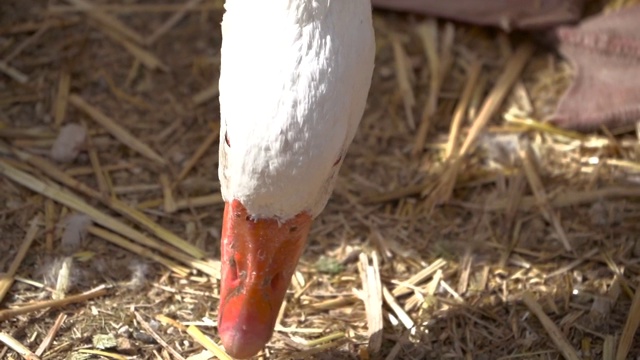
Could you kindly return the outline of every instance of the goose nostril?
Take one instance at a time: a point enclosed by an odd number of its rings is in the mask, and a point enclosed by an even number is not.
[[[237,263],[233,257],[229,262],[229,264],[227,274],[227,281],[232,283],[236,287],[239,283],[239,275]]]
[[[276,273],[272,278],[270,284],[272,292],[273,291],[277,291],[282,285],[284,279],[282,273]]]

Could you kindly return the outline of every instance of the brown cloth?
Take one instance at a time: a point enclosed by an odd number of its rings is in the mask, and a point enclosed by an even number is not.
[[[531,29],[548,28],[553,25],[571,23],[580,19],[584,0],[372,0],[373,6],[383,9],[417,13],[450,19],[479,25],[500,27],[507,31],[513,29]]]
[[[640,121],[640,4],[607,14],[595,16],[585,20],[575,27],[564,26],[553,30],[559,44],[558,50],[573,64],[576,73],[573,82],[560,101],[551,120],[561,126],[586,130],[596,128],[601,125],[618,125]]]

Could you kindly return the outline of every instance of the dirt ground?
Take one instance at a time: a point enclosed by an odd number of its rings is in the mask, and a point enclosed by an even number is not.
[[[334,195],[314,226],[273,338],[259,357],[266,359],[310,358],[327,359],[612,359],[628,350],[627,360],[640,358],[640,341],[633,338],[640,314],[640,296],[631,304],[640,283],[640,148],[636,126],[582,133],[568,132],[543,124],[571,79],[571,67],[551,49],[530,40],[530,36],[388,12],[375,12],[378,53],[369,102],[361,127],[343,165]],[[0,358],[85,359],[207,359],[210,355],[192,334],[196,328],[217,343],[218,250],[223,204],[218,194],[217,157],[219,116],[218,91],[221,1],[90,1],[1,0],[0,5],[0,205],[0,271],[11,273],[0,280],[7,292],[0,304]],[[66,163],[52,160],[49,155],[62,126],[72,123],[82,125],[88,134],[78,154]],[[476,60],[482,65],[465,108],[458,137],[453,134],[451,123]],[[489,123],[474,135],[469,131],[474,119],[501,89],[506,90],[503,104],[490,114]],[[457,163],[447,159],[449,150],[456,148],[475,135],[474,145]],[[414,154],[417,130],[425,117],[430,122],[424,147]],[[77,213],[87,213],[95,225],[74,228],[67,219]],[[362,298],[385,291],[382,307],[366,309]],[[430,63],[426,54],[429,43],[449,62]],[[374,288],[363,286],[367,268],[381,277]],[[28,308],[24,306],[65,298],[71,301]],[[383,318],[382,329],[368,323],[367,316]],[[511,84],[500,83],[505,72],[517,75]],[[169,245],[173,234],[190,245]],[[429,117],[424,110],[434,98],[436,106]]]

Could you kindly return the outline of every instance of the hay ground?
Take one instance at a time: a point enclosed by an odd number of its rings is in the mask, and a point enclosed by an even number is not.
[[[633,338],[640,318],[640,207],[638,130],[633,126],[584,134],[562,131],[543,124],[571,78],[570,65],[544,46],[528,45],[528,36],[399,14],[376,12],[377,62],[368,105],[360,130],[347,156],[333,198],[316,222],[273,338],[260,357],[266,359],[305,358],[334,359],[634,359],[640,357],[640,341]],[[217,262],[222,209],[217,180],[218,77],[221,9],[220,1],[85,1],[2,0],[0,8],[0,202],[0,269],[7,272],[0,280],[0,359],[134,358],[149,359],[208,358],[195,328],[219,344],[215,326],[218,299]],[[49,154],[61,125],[77,123],[88,129],[88,140],[75,161],[66,164],[49,161]],[[64,234],[67,215],[78,212],[89,214],[95,223],[84,237]]]

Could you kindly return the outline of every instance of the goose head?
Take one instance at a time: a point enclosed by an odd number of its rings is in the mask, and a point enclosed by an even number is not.
[[[226,0],[222,27],[221,72],[219,81],[221,117],[219,160],[219,174],[222,195],[225,202],[221,243],[222,274],[218,326],[220,336],[227,353],[242,359],[256,354],[271,337],[282,302],[298,261],[304,249],[313,220],[324,208],[332,192],[337,174],[363,114],[372,74],[375,49],[370,0]]]

